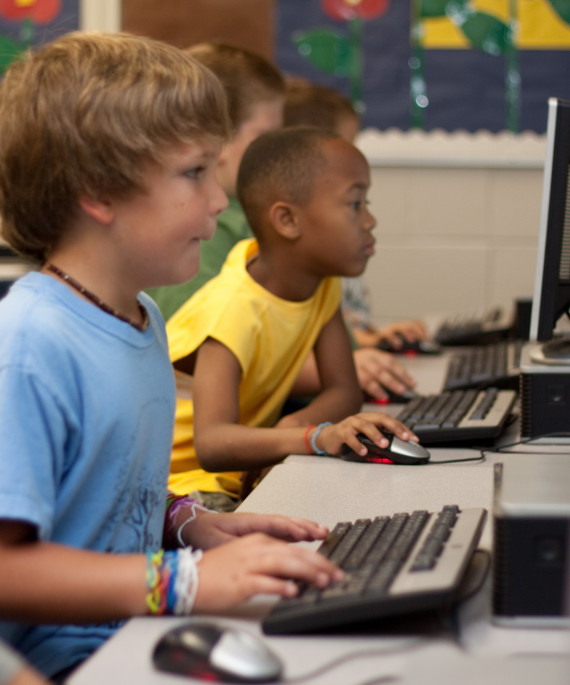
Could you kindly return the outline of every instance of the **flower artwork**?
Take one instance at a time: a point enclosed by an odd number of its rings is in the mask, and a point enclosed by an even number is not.
[[[0,32],[0,73],[4,72],[11,61],[34,43],[36,33],[35,29],[37,25],[43,25],[51,23],[60,15],[62,8],[62,0],[0,0],[0,19],[6,22],[19,24],[16,35],[9,35]]]
[[[390,0],[321,0],[321,6],[325,15],[334,20],[345,24],[347,30],[343,33],[326,28],[297,32],[293,38],[299,52],[315,66],[324,72],[349,79],[351,100],[357,111],[362,112],[364,108],[362,97],[362,78],[363,66],[362,43],[362,22],[375,19],[385,13],[389,6]]]
[[[310,5],[319,6],[321,16],[330,21],[325,27],[290,31],[297,54],[321,71],[349,82],[351,101],[368,121],[395,119],[397,110],[402,127],[430,129],[442,122],[446,128],[457,113],[456,127],[489,128],[517,133],[532,121],[531,127],[538,131],[544,125],[538,113],[548,91],[568,97],[567,85],[562,75],[570,47],[570,0],[312,0]],[[461,103],[454,101],[445,89],[445,78],[463,99]],[[378,112],[381,97],[389,98],[390,108]],[[405,123],[403,115],[407,112],[410,121]],[[559,56],[561,68],[555,69]],[[472,101],[464,96],[473,93]]]

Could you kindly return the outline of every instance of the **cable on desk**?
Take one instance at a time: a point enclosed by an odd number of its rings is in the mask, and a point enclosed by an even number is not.
[[[357,651],[348,653],[314,669],[314,670],[303,675],[284,679],[283,682],[289,684],[305,682],[322,675],[351,661],[368,657],[391,656],[415,650],[426,644],[425,639],[418,639],[403,646],[390,649],[370,649]],[[387,675],[356,685],[371,685],[374,683],[384,683],[397,682],[400,678],[395,675]]]
[[[484,452],[484,448],[474,447],[476,448],[469,448],[471,449],[480,451],[480,455],[476,457],[453,459],[433,461],[429,461],[426,465],[435,465],[453,463],[474,462],[485,461],[486,459]]]
[[[547,433],[527,438],[520,439],[514,442],[499,446],[481,449],[481,453],[498,454],[504,453],[507,454],[533,454],[534,452],[523,451],[525,452],[508,451],[510,447],[515,447],[525,445],[529,445],[536,440],[548,438],[570,438],[570,432],[564,432]],[[536,446],[541,448],[548,447],[555,447],[559,446],[564,447],[568,447],[568,443],[550,443],[546,445]],[[545,451],[542,448],[540,452]]]

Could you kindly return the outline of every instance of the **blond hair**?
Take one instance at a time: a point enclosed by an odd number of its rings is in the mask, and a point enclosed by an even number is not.
[[[210,71],[182,50],[154,40],[122,33],[115,34],[74,32],[25,55],[10,66],[0,86],[0,207],[3,236],[15,250],[36,262],[43,263],[74,216],[80,196],[114,199],[123,199],[137,192],[143,192],[143,174],[148,163],[160,163],[161,155],[171,145],[189,143],[205,136],[228,138],[228,123],[225,96],[219,82]]]
[[[263,57],[246,49],[218,41],[208,41],[188,47],[186,51],[211,70],[220,80],[226,93],[229,115],[234,134],[250,116],[252,108],[255,104],[283,97],[285,92],[285,80],[282,74],[273,64]]]

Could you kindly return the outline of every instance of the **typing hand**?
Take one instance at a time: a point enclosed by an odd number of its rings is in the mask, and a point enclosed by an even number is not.
[[[299,546],[291,545],[261,533],[255,533],[207,551],[199,563],[199,584],[194,606],[196,610],[212,611],[225,609],[248,599],[257,594],[275,594],[285,597],[295,596],[299,591],[295,581],[302,581],[324,588],[333,581],[341,581],[344,576],[343,572],[317,552]]]
[[[185,538],[190,545],[204,549],[208,549],[254,533],[262,533],[288,542],[309,541],[324,539],[329,531],[326,527],[307,519],[277,515],[270,515],[250,513],[222,513],[200,512],[194,521],[185,526]]]

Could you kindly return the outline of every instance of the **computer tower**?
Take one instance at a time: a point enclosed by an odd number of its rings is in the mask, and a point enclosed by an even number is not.
[[[570,454],[521,454],[511,455],[495,467],[493,518],[493,619],[495,623],[512,626],[570,627],[569,593],[570,575],[569,533],[570,527]]]
[[[570,365],[541,363],[540,343],[528,343],[523,348],[521,356],[520,395],[521,417],[520,433],[522,438],[543,438],[556,437],[557,441],[570,441]]]

